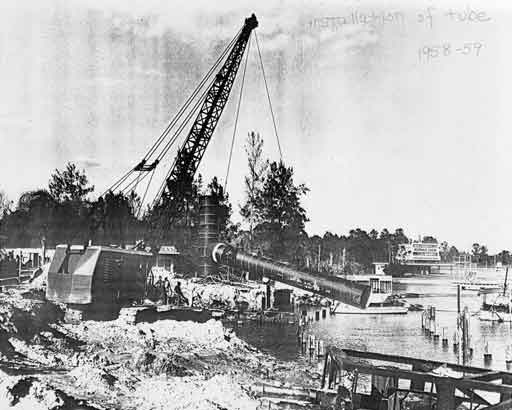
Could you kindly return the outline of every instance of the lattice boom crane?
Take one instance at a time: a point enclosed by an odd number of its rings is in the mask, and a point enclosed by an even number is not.
[[[186,139],[179,151],[172,167],[166,179],[165,188],[160,194],[156,201],[160,203],[162,199],[169,200],[179,204],[185,192],[189,190],[192,185],[193,179],[225,106],[237,74],[238,70],[252,31],[258,26],[257,17],[253,14],[247,19],[231,51],[222,67],[215,77],[214,81],[210,88]]]

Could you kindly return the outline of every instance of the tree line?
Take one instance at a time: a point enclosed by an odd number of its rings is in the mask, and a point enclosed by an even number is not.
[[[309,236],[304,229],[309,219],[301,201],[309,192],[307,185],[294,181],[294,169],[281,161],[271,161],[263,157],[263,139],[257,132],[250,132],[245,143],[248,169],[245,178],[245,200],[238,210],[242,218],[242,223],[233,223],[233,207],[226,192],[215,176],[207,185],[199,174],[183,199],[184,203],[173,223],[156,239],[147,234],[154,229],[158,209],[142,208],[141,198],[134,192],[109,192],[95,199],[90,198],[94,191],[85,172],[70,162],[61,170],[56,169],[51,175],[47,187],[23,193],[16,202],[9,201],[0,190],[0,238],[4,247],[38,247],[43,239],[49,248],[61,243],[96,244],[125,246],[144,239],[175,246],[184,253],[194,249],[199,213],[199,198],[201,194],[212,194],[219,202],[219,218],[220,239],[231,243],[248,252],[267,256],[312,271],[355,274],[368,271],[373,263],[391,261],[400,244],[410,241],[402,228],[365,231],[359,228],[351,229],[347,235],[326,232],[323,236]],[[472,260],[481,264],[495,262],[510,263],[510,252],[505,251],[490,257],[485,246],[475,243],[471,250]],[[451,262],[466,254],[442,241],[440,247],[442,261]],[[423,237],[424,242],[437,242],[436,237]]]

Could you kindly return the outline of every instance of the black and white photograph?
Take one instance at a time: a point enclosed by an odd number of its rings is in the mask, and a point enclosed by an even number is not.
[[[512,3],[505,0],[209,0],[0,0],[0,410],[512,410],[512,46]]]

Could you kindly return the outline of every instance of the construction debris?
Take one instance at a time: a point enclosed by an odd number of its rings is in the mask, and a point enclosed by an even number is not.
[[[162,320],[152,323],[129,324],[122,318],[112,321],[87,321],[74,324],[62,323],[63,309],[45,300],[42,292],[34,289],[25,291],[12,289],[0,295],[0,344],[2,356],[0,362],[0,408],[27,409],[143,409],[257,409],[262,403],[256,386],[274,381],[278,386],[288,386],[298,382],[311,386],[318,384],[299,365],[283,363],[249,345],[223,326],[220,321],[212,320],[202,323],[187,321]]]

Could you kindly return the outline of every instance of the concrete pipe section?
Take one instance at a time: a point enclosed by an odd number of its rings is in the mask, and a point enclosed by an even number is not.
[[[212,258],[215,263],[237,269],[242,271],[256,274],[260,274],[273,280],[293,286],[307,291],[363,309],[368,306],[371,290],[369,286],[359,284],[349,280],[321,273],[309,273],[300,271],[292,268],[284,264],[273,261],[267,258],[257,257],[241,251],[229,245],[222,243],[218,243],[213,246],[212,253]]]

